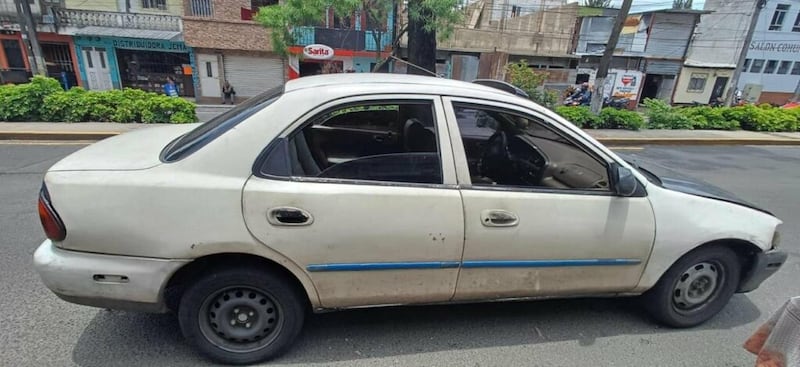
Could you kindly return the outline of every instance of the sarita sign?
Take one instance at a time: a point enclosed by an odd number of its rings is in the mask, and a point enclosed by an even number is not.
[[[330,47],[326,45],[318,44],[314,44],[303,47],[303,53],[304,57],[311,59],[322,60],[327,60],[333,58],[334,54],[334,50]]]

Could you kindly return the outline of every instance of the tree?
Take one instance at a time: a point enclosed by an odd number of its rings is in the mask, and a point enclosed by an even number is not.
[[[584,0],[584,5],[589,7],[606,8],[610,7],[611,1],[612,0]]]
[[[673,8],[676,9],[691,9],[693,4],[692,5],[692,0],[673,0]]]
[[[547,108],[554,109],[559,96],[554,92],[543,88],[545,80],[547,79],[547,73],[533,70],[530,66],[527,61],[523,59],[515,63],[510,63],[505,66],[506,76],[509,83],[525,91],[533,101]]]
[[[462,19],[463,14],[459,8],[459,0],[408,0],[408,7],[409,20],[408,29],[408,55],[409,61],[412,65],[408,69],[408,74],[436,74],[436,50],[437,34],[442,39],[446,39],[453,33],[454,25]]]
[[[270,30],[273,50],[278,54],[285,55],[289,46],[297,43],[300,33],[299,26],[314,26],[326,17],[327,9],[332,9],[335,15],[341,17],[348,17],[357,12],[363,11],[372,25],[386,25],[396,0],[286,0],[282,4],[259,8],[254,19]],[[409,0],[409,24],[396,32],[392,45],[392,56],[398,47],[400,38],[407,32],[409,36],[409,54],[412,63],[426,64],[425,69],[435,72],[435,59],[436,37],[438,31],[439,37],[446,38],[452,33],[453,25],[460,20],[462,15],[458,6],[459,0]],[[371,28],[376,47],[376,60],[380,59],[381,51],[387,46],[382,43],[387,29],[381,26]],[[387,60],[378,62],[374,70],[379,69]],[[411,44],[415,45],[415,52],[411,52]],[[417,45],[424,45],[424,49],[417,48]],[[430,61],[422,61],[420,56]]]

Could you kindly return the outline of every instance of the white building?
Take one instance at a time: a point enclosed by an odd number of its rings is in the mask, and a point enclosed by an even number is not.
[[[749,46],[743,70],[739,82],[739,88],[744,91],[745,97],[749,102],[783,104],[793,99],[797,99],[800,92],[800,0],[769,0],[761,11],[752,41]]]
[[[718,98],[725,98],[731,86],[731,80],[749,28],[756,2],[752,0],[705,0],[704,10],[712,12],[702,16],[687,50],[686,59],[681,70],[675,90],[673,101],[674,104],[710,103]]]

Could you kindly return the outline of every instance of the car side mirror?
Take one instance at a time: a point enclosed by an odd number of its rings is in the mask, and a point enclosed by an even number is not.
[[[638,181],[630,169],[614,163],[611,167],[611,175],[613,182],[613,189],[618,196],[628,197],[634,195],[637,191],[638,185]]]

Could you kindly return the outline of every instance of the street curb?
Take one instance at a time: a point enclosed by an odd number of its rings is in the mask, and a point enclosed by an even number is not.
[[[652,145],[766,145],[800,146],[800,139],[782,138],[641,138],[595,137],[595,139],[607,146],[629,146]],[[0,140],[59,141],[95,141],[118,135],[124,132],[103,132],[99,131],[87,132],[52,131],[0,131]]]
[[[712,145],[725,145],[729,146],[742,145],[760,145],[783,146],[796,146],[800,145],[800,139],[782,138],[617,138],[611,137],[603,138],[595,137],[595,139],[607,146],[625,146],[648,145],[681,145],[685,146]]]

